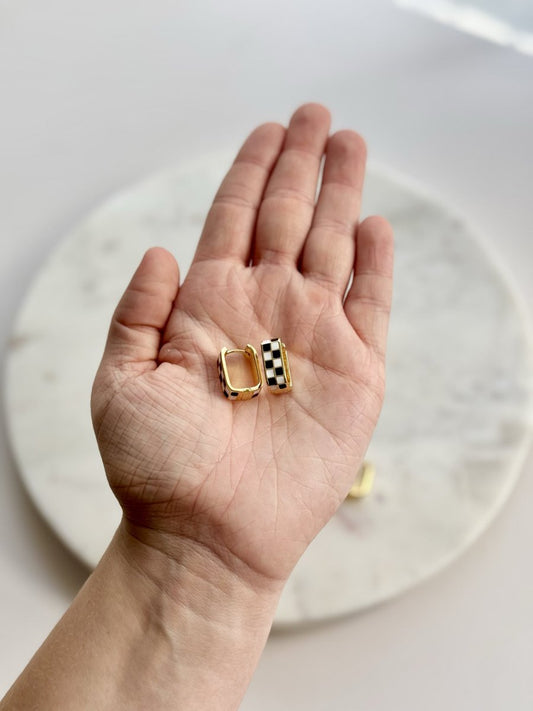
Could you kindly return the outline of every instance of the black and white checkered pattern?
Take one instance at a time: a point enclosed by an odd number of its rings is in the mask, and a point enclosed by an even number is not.
[[[225,397],[229,399],[236,399],[238,393],[230,391],[228,387],[224,377],[222,365],[222,359],[219,354],[217,362],[219,378],[221,385],[222,391]]]
[[[283,363],[281,349],[282,347],[280,338],[272,338],[261,343],[261,350],[266,380],[268,386],[273,389],[282,390],[288,388],[287,380]]]

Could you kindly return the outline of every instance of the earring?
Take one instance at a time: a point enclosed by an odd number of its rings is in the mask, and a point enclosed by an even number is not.
[[[349,491],[346,498],[355,499],[360,499],[366,497],[372,489],[375,475],[375,466],[370,462],[365,460],[359,470],[356,480]]]
[[[220,352],[217,362],[219,377],[223,393],[228,399],[235,400],[248,400],[258,395],[262,386],[262,377],[259,364],[258,354],[252,345],[248,344],[243,348],[228,349],[224,347]],[[241,388],[235,387],[231,382],[228,371],[226,358],[230,354],[239,352],[250,360],[254,373],[255,383],[253,386]]]
[[[266,382],[271,392],[276,393],[287,392],[292,389],[292,381],[287,352],[285,344],[282,343],[280,338],[272,338],[261,343],[261,351]]]

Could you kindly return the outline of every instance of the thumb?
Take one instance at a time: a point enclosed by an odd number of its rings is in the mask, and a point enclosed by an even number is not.
[[[157,361],[162,333],[169,317],[179,289],[179,271],[177,263],[171,253],[162,248],[154,247],[146,252],[123,295],[113,315],[105,348],[102,364],[113,367],[120,367],[125,364],[133,364],[145,365],[140,371],[152,369]]]

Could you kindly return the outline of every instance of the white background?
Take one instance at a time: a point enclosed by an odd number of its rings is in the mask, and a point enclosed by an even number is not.
[[[69,228],[110,192],[161,168],[208,151],[237,145],[255,125],[268,119],[286,122],[296,105],[309,99],[326,103],[334,114],[334,128],[357,128],[368,140],[370,158],[415,177],[470,217],[510,271],[530,310],[533,305],[531,204],[533,141],[533,59],[460,33],[404,11],[383,0],[253,2],[249,0],[173,1],[95,0],[91,2],[0,0],[0,338],[5,346],[16,310],[42,259]],[[530,455],[516,491],[490,529],[456,564],[401,598],[365,613],[299,632],[272,635],[243,705],[244,711],[283,709],[380,711],[533,709],[533,597],[532,542],[533,459]],[[46,527],[21,488],[9,450],[3,417],[0,423],[0,695],[5,692],[76,593],[88,573]]]

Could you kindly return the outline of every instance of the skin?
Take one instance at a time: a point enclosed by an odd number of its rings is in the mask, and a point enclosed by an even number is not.
[[[260,126],[247,139],[213,200],[191,269],[180,286],[177,262],[168,251],[155,247],[146,253],[113,316],[106,348],[93,388],[91,415],[109,483],[124,511],[123,521],[105,556],[72,605],[3,702],[0,709],[47,708],[90,709],[237,709],[263,648],[283,585],[304,550],[341,504],[362,461],[381,408],[384,391],[384,355],[392,286],[393,239],[390,225],[380,216],[358,222],[367,151],[362,137],[350,130],[329,135],[330,113],[322,106],[308,103],[295,112],[287,129],[277,123]],[[221,347],[237,347],[279,336],[287,346],[294,385],[292,392],[273,396],[266,388],[252,401],[230,402],[222,396],[215,364]],[[324,157],[322,184],[316,200],[317,182]]]

